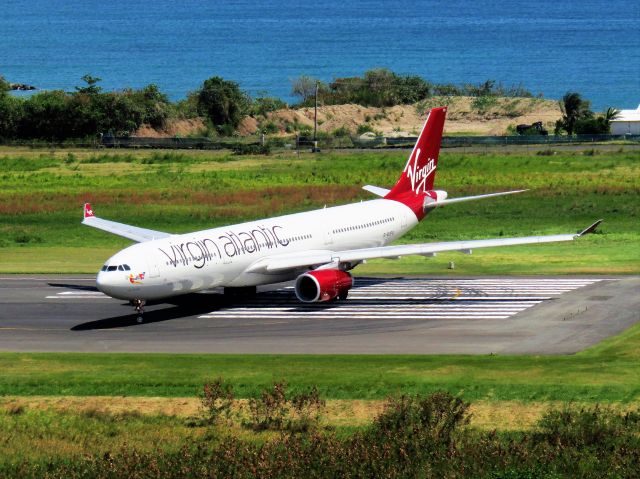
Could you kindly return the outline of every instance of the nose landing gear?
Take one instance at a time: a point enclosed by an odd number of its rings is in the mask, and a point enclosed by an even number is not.
[[[144,307],[146,303],[146,301],[145,300],[135,299],[137,300],[132,300],[131,303],[134,307],[135,312],[137,313],[137,317],[136,320],[138,324],[144,323],[143,322]]]

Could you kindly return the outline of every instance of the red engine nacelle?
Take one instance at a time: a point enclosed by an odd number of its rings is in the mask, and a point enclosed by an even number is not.
[[[320,302],[327,301],[337,298],[346,299],[349,290],[353,285],[353,277],[347,272],[335,269],[323,269],[309,272],[301,275],[297,278],[295,286],[295,292],[298,299],[303,302]]]

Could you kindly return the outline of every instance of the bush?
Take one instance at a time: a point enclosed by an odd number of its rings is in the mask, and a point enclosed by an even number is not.
[[[267,121],[260,124],[260,129],[262,133],[267,134],[274,134],[279,132],[280,130],[278,126],[272,121]]]
[[[228,133],[236,129],[242,119],[247,113],[249,108],[250,100],[247,94],[240,90],[238,83],[225,80],[217,76],[205,80],[204,84],[197,94],[198,98],[198,110],[201,115],[206,116],[220,133]]]
[[[637,438],[640,428],[640,411],[628,412],[620,414],[609,408],[603,408],[598,405],[591,408],[582,408],[578,409],[570,407],[548,412],[538,423],[539,431],[536,435],[536,439],[550,444],[557,447],[581,449],[591,447],[596,447],[600,450],[611,448],[622,440]]]
[[[467,403],[445,392],[437,392],[430,395],[392,399],[370,427],[347,437],[340,437],[332,432],[279,435],[271,435],[265,440],[242,439],[235,437],[213,438],[207,435],[167,450],[159,449],[142,452],[124,445],[118,452],[97,453],[92,457],[77,456],[72,460],[53,459],[46,464],[11,464],[0,468],[0,475],[8,477],[93,478],[121,477],[142,478],[178,477],[203,478],[235,477],[240,478],[331,478],[338,477],[431,478],[454,477],[519,479],[572,477],[611,478],[637,477],[640,466],[640,415],[638,411],[622,413],[598,407],[551,411],[540,420],[534,433],[511,433],[481,432],[465,427],[469,417]],[[286,403],[286,384],[280,381],[261,396],[277,409]]]
[[[215,380],[205,382],[202,393],[200,397],[202,407],[205,413],[205,420],[210,424],[216,424],[223,418],[228,420],[232,417],[234,397],[233,386],[229,383],[224,382],[221,377]]]
[[[256,115],[265,116],[269,113],[278,110],[283,109],[288,107],[287,103],[286,103],[278,98],[261,96],[253,100],[250,109],[250,114],[255,116]]]
[[[365,133],[369,133],[370,132],[375,133],[374,129],[371,125],[367,124],[362,124],[358,126],[356,131],[358,135],[361,135]]]
[[[233,154],[238,155],[269,155],[271,152],[271,146],[268,144],[263,145],[254,143],[252,144],[247,144],[239,143],[232,146]]]
[[[317,428],[326,403],[319,396],[318,389],[314,386],[311,390],[294,395],[288,399],[286,391],[288,385],[283,381],[273,383],[272,388],[263,390],[259,398],[251,398],[248,405],[250,416],[245,425],[256,431],[270,430],[298,432],[305,432]]]

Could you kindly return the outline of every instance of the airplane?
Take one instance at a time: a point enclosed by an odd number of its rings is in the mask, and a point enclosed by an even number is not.
[[[350,270],[369,259],[380,258],[397,258],[407,255],[433,256],[443,251],[459,251],[469,253],[476,248],[569,241],[593,232],[602,220],[597,221],[580,233],[401,245],[389,245],[414,227],[437,207],[463,202],[519,193],[527,190],[517,190],[448,199],[446,191],[433,189],[447,107],[431,109],[403,171],[392,189],[369,185],[362,187],[380,198],[361,202],[275,217],[183,234],[171,234],[110,221],[95,216],[90,204],[85,203],[83,224],[133,240],[137,243],[122,250],[108,259],[97,275],[96,282],[99,290],[110,297],[127,300],[134,306],[139,324],[143,322],[144,304],[150,300],[158,300],[220,287],[228,294],[254,294],[257,286],[295,280],[295,294],[299,300],[306,303],[345,300],[354,283]]]

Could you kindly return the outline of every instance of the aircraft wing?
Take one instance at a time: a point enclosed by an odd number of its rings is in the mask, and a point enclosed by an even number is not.
[[[339,263],[356,264],[364,260],[382,258],[396,259],[402,256],[413,255],[432,256],[439,252],[456,251],[471,253],[472,249],[490,247],[568,241],[593,232],[603,220],[599,220],[580,233],[538,236],[445,242],[365,248],[341,251],[320,250],[303,253],[286,254],[263,258],[250,267],[246,272],[272,272],[297,269],[305,267],[318,267],[326,264]]]
[[[124,224],[111,221],[96,217],[94,214],[90,204],[86,203],[84,206],[84,216],[82,224],[106,231],[110,233],[130,239],[137,242],[143,242],[172,236],[168,233],[152,230]]]

